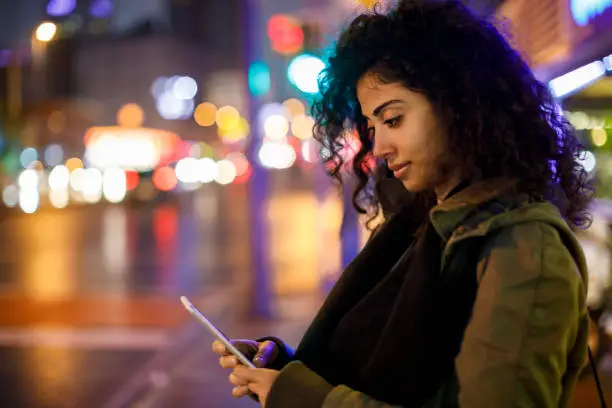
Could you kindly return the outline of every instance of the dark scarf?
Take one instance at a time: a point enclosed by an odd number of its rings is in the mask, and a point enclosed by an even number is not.
[[[334,385],[344,384],[383,402],[410,407],[419,407],[432,397],[441,384],[453,375],[455,358],[459,351],[463,333],[471,312],[476,290],[476,275],[473,269],[449,268],[441,275],[440,270],[443,242],[429,221],[423,226],[420,222],[416,222],[412,212],[407,209],[398,213],[382,227],[344,272],[306,333],[294,356]],[[459,251],[461,257],[466,258],[451,264],[476,265],[467,259],[474,251]]]

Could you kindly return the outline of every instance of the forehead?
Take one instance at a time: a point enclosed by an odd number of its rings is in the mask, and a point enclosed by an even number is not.
[[[369,73],[360,78],[357,84],[357,97],[362,108],[363,113],[368,116],[372,113],[372,111],[382,103],[392,99],[405,99],[411,91],[406,88],[401,84],[396,82],[392,83],[385,83],[381,81],[377,75]]]

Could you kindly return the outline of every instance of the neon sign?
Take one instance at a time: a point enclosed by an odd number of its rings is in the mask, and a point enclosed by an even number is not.
[[[603,14],[607,9],[612,8],[612,0],[570,0],[570,6],[573,18],[576,23],[581,26],[585,26],[592,20],[599,15]]]

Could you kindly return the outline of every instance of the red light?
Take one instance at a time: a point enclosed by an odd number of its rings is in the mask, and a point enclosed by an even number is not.
[[[297,53],[302,49],[304,41],[304,33],[298,20],[292,17],[280,14],[278,14],[271,17],[268,22],[268,35],[271,41],[272,49],[277,52],[284,55],[291,55]]]
[[[245,173],[241,175],[236,177],[233,182],[233,183],[237,184],[241,184],[247,182],[250,178],[252,174],[252,168],[249,166],[245,172]]]
[[[136,171],[131,170],[127,170],[126,172],[125,170],[126,180],[126,187],[127,191],[131,191],[135,189],[138,185],[140,176],[139,175]]]
[[[156,169],[153,174],[152,180],[155,187],[161,191],[170,191],[176,187],[177,183],[177,179],[174,171],[172,168],[165,166],[167,167],[161,167]]]

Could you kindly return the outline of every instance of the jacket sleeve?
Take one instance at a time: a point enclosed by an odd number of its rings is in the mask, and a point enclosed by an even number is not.
[[[500,230],[479,263],[479,287],[471,319],[465,333],[461,351],[456,360],[456,367],[459,386],[459,404],[461,408],[495,407],[500,408],[549,408],[565,406],[574,387],[579,369],[568,357],[579,349],[577,361],[584,357],[587,349],[582,335],[586,316],[585,298],[586,292],[576,263],[554,227],[544,223],[534,222],[517,225]]]
[[[363,393],[351,389],[343,385],[333,386],[320,376],[298,361],[293,361],[283,368],[271,388],[265,408],[284,408],[288,407],[297,408],[401,408],[401,407],[384,403],[376,400]]]

